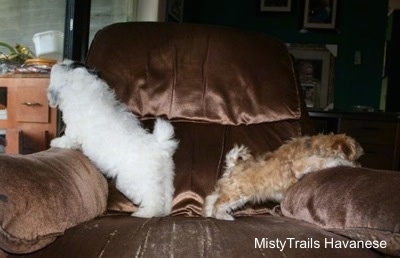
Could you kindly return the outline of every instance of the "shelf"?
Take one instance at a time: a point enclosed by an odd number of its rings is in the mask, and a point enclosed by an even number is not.
[[[0,133],[1,137],[5,137],[7,144],[5,152],[9,154],[27,154],[44,150],[49,147],[50,140],[56,136],[57,126],[57,110],[49,108],[46,93],[48,87],[49,81],[48,75],[39,76],[33,75],[16,75],[0,76],[0,101],[1,105],[0,112]],[[34,107],[27,105],[23,105],[23,103],[41,103],[40,107]]]

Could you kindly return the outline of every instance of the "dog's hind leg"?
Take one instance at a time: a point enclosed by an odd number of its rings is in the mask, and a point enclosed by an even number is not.
[[[164,199],[160,191],[155,191],[151,193],[146,193],[145,195],[141,196],[141,201],[139,205],[138,210],[132,214],[132,216],[139,217],[147,218],[154,217],[159,217],[169,215],[169,213],[165,213],[164,208]]]
[[[173,181],[173,177],[172,176],[170,177],[164,178],[163,183],[162,181],[164,191],[162,196],[164,204],[163,205],[163,212],[165,215],[169,215],[171,213],[172,207],[173,198],[174,192],[175,190]]]
[[[154,178],[148,178],[148,180],[143,180],[139,182],[141,183],[136,185],[134,193],[137,198],[138,210],[131,215],[131,216],[148,218],[153,217],[158,217],[165,216],[169,215],[170,211],[171,204],[167,205],[168,211],[166,211],[165,201],[171,202],[170,199],[173,196],[164,196],[165,192],[162,181],[162,177],[157,180]]]
[[[170,198],[164,196],[164,188],[162,184],[164,178],[159,178],[150,176],[146,178],[141,178],[141,180],[132,180],[133,177],[131,173],[119,173],[116,177],[116,186],[118,190],[122,193],[133,203],[138,206],[138,210],[130,215],[137,217],[149,218],[152,217],[157,217],[169,215],[170,211],[166,212],[165,209],[165,204],[166,198]],[[141,169],[144,175],[149,175],[145,169]]]

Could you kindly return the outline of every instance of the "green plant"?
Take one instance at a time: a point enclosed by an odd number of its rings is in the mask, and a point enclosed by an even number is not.
[[[7,49],[9,53],[5,55],[5,53],[0,51],[0,61],[4,62],[23,63],[24,63],[26,59],[29,59],[34,57],[35,56],[33,52],[27,47],[17,43],[15,47],[13,47],[10,45],[4,42],[0,42],[0,48],[2,47]]]

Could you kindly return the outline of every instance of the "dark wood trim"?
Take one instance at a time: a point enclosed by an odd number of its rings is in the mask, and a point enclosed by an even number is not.
[[[91,0],[67,0],[66,3],[65,28],[64,45],[64,58],[66,58],[77,61],[84,61],[88,50],[89,39],[90,21]]]

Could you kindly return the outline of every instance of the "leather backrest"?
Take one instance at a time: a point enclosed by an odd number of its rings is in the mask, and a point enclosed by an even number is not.
[[[301,118],[300,98],[292,60],[284,44],[274,38],[262,34],[215,26],[196,24],[178,24],[142,22],[112,24],[98,32],[91,45],[86,62],[90,66],[99,70],[101,75],[115,91],[118,97],[129,106],[134,113],[140,117],[164,116],[174,121],[193,121],[228,125],[253,124]]]
[[[287,140],[302,134],[304,126],[305,106],[294,70],[292,59],[283,43],[266,35],[217,26],[197,24],[140,23],[122,23],[109,26],[99,31],[93,41],[86,60],[87,65],[96,68],[102,77],[115,91],[118,98],[129,106],[132,111],[143,120],[145,127],[152,131],[153,117],[164,116],[172,121],[179,146],[174,156],[175,170],[174,186],[175,190],[172,215],[200,216],[205,196],[213,191],[217,179],[223,174],[225,154],[236,144],[244,144],[255,154],[275,150]],[[131,207],[131,203],[127,205],[109,201],[109,207]]]

